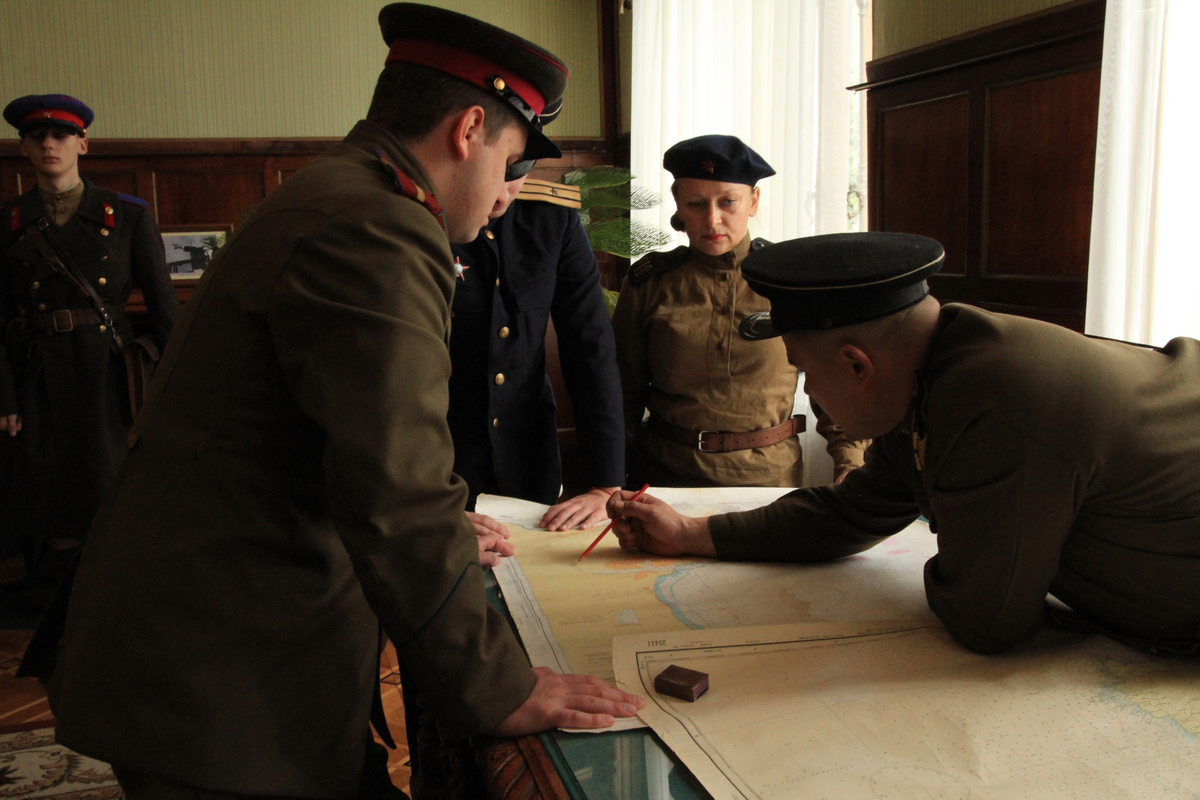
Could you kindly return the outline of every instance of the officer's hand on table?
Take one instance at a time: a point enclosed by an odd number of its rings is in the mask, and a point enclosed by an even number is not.
[[[14,436],[22,429],[22,420],[20,415],[16,414],[0,415],[0,432],[8,432],[10,436]]]
[[[644,699],[613,687],[601,680],[592,676],[576,674],[560,674],[547,667],[534,668],[536,683],[530,696],[491,733],[501,736],[518,736],[535,733],[557,727],[574,728],[600,728],[612,725],[615,717],[633,717],[644,704]]]
[[[569,499],[549,508],[539,523],[539,527],[551,531],[558,531],[587,528],[607,520],[605,505],[610,495],[620,487],[608,487],[607,489],[593,488],[588,492]]]
[[[709,530],[707,518],[694,518],[681,515],[663,501],[646,494],[631,502],[634,492],[622,491],[613,494],[607,505],[608,514],[615,520],[613,529],[622,548],[666,556],[693,555],[715,557],[716,553]]]
[[[499,563],[501,557],[511,556],[515,551],[515,546],[506,540],[511,536],[505,526],[489,516],[469,511],[465,512],[475,528],[479,549],[479,560],[482,567],[490,568]]]

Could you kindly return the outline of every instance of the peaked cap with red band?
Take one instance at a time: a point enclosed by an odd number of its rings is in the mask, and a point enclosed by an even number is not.
[[[19,136],[24,136],[28,131],[39,128],[52,127],[64,128],[80,136],[86,135],[86,130],[94,118],[94,114],[90,108],[75,98],[65,95],[27,95],[14,100],[7,105],[3,112],[4,119],[18,130]]]
[[[383,38],[391,49],[385,63],[402,62],[418,64],[455,77],[498,97],[511,105],[526,122],[528,131],[525,159],[561,157],[561,152],[541,131],[543,112],[561,100],[569,73],[567,66],[556,56],[532,43],[505,30],[455,12],[416,3],[395,3],[382,8],[379,17]]]

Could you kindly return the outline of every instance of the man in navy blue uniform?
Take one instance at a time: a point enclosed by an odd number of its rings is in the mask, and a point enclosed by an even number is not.
[[[540,523],[550,531],[584,527],[603,519],[608,494],[624,481],[624,438],[620,384],[611,325],[603,298],[596,260],[578,215],[578,189],[525,178],[534,163],[526,160],[510,168],[506,195],[495,204],[489,223],[472,243],[452,246],[461,269],[453,303],[449,424],[455,446],[455,472],[468,481],[471,509],[480,493],[500,494],[552,505]],[[573,404],[583,482],[593,489],[558,504],[563,469],[557,439],[555,398],[546,371],[546,329],[553,317],[563,375]]]
[[[79,545],[126,452],[126,436],[132,419],[121,347],[134,337],[122,307],[135,287],[143,290],[153,338],[160,349],[165,346],[180,307],[166,267],[163,243],[153,215],[143,200],[96,186],[79,176],[79,158],[88,151],[87,129],[95,115],[84,103],[67,95],[28,95],[10,102],[3,116],[19,133],[22,151],[35,170],[36,186],[0,205],[0,346],[0,435],[12,475],[8,481],[6,550],[22,549],[28,574],[7,602],[33,616],[47,600],[72,551]],[[67,266],[54,267],[47,252]]]

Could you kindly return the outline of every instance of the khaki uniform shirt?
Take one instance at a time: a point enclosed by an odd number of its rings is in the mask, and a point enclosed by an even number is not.
[[[1086,337],[1047,323],[951,304],[941,310],[941,327],[919,377],[920,391],[908,423],[873,442],[864,467],[851,473],[841,485],[801,489],[760,510],[711,518],[712,536],[721,558],[748,560],[817,561],[841,557],[870,547],[925,514],[938,541],[938,554],[925,565],[925,588],[930,607],[961,642],[980,653],[1001,651],[1033,633],[1042,623],[1048,592],[1085,618],[1120,636],[1185,648],[1200,646],[1200,340],[1174,339],[1161,351]]]
[[[753,246],[748,235],[731,252],[715,257],[687,248],[647,257],[632,268],[623,285],[613,317],[623,389],[626,431],[637,451],[630,464],[631,480],[659,486],[799,486],[802,481],[802,453],[796,436],[767,447],[721,453],[703,452],[660,436],[642,422],[645,410],[667,423],[693,431],[745,432],[772,428],[792,415],[798,373],[788,362],[782,338],[752,342],[741,339],[737,328],[748,314],[770,310],[770,302],[753,291],[742,276],[741,264]],[[818,430],[839,443],[829,450],[838,465],[861,458],[862,447],[845,444],[837,427],[826,419]]]

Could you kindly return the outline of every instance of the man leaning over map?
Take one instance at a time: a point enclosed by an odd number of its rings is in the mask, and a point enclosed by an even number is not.
[[[939,305],[925,284],[945,257],[940,243],[920,236],[876,232],[809,237],[778,244],[748,256],[742,270],[753,289],[771,300],[771,310],[745,319],[739,333],[749,340],[783,337],[791,363],[806,374],[805,389],[853,439],[874,438],[864,466],[839,485],[801,488],[760,509],[705,518],[683,517],[657,498],[618,493],[607,504],[622,546],[661,555],[707,555],[729,560],[815,562],[837,559],[870,548],[924,514],[937,538],[938,552],[924,566],[927,603],[956,638],[973,651],[993,654],[1018,644],[1050,620],[1154,650],[1200,654],[1200,341],[1177,337],[1160,349],[1089,338],[1055,325],[958,304]]]

